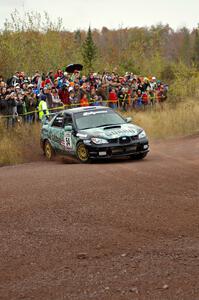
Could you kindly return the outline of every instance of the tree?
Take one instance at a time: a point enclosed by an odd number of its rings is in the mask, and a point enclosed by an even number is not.
[[[195,34],[194,47],[193,60],[197,68],[199,69],[199,25],[198,28],[195,30]]]
[[[188,66],[190,65],[191,51],[190,34],[189,30],[185,27],[184,27],[180,30],[179,35],[181,32],[182,36],[182,44],[180,49],[179,50],[179,56],[182,61]]]
[[[93,40],[92,35],[91,28],[89,27],[86,38],[82,46],[82,54],[83,60],[85,65],[88,69],[90,72],[92,69],[93,63],[95,60],[97,56],[97,48]]]

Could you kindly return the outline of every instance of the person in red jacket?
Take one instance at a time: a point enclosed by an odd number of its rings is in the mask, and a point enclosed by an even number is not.
[[[144,105],[144,107],[148,105],[149,96],[148,95],[147,91],[146,91],[142,93],[142,102]]]
[[[80,106],[83,107],[89,106],[89,101],[86,93],[83,93],[82,97],[80,101]]]
[[[70,105],[69,94],[68,89],[66,85],[63,85],[62,89],[59,90],[59,97],[62,103],[67,107],[71,106]]]
[[[113,87],[109,93],[109,106],[113,109],[117,109],[117,107],[118,99],[117,94],[114,88]]]
[[[59,78],[57,77],[61,78],[63,75],[63,71],[60,69],[58,69],[54,76],[55,79]]]

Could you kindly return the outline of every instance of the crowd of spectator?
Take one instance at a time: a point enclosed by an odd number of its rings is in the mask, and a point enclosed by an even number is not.
[[[91,105],[96,106],[100,105],[109,106],[114,109],[119,109],[123,111],[128,111],[134,109],[144,109],[148,106],[152,106],[156,104],[165,101],[167,97],[168,86],[155,78],[157,77],[150,77],[150,78],[138,76],[128,72],[123,77],[115,73],[104,72],[103,74],[95,73],[91,73],[87,76],[83,75],[77,70],[70,74],[59,69],[56,72],[50,71],[47,75],[36,72],[33,77],[26,76],[24,72],[16,72],[12,77],[6,80],[0,75],[0,116],[5,117],[8,127],[13,126],[20,116],[20,120],[30,123],[42,119],[44,115],[49,114],[50,111],[56,111],[60,109],[81,106],[87,106]]]

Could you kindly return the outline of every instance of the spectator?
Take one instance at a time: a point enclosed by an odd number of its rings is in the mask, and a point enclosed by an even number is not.
[[[86,93],[84,92],[80,101],[80,106],[83,107],[89,106],[89,103],[88,98]]]
[[[111,108],[116,109],[117,107],[117,102],[118,98],[116,92],[117,91],[113,88],[112,88],[109,93],[109,105]]]
[[[68,107],[69,105],[70,107],[69,94],[68,88],[67,84],[64,84],[62,88],[60,89],[59,94],[60,99],[63,104]]]
[[[44,118],[49,116],[49,113],[46,101],[47,98],[46,95],[42,94],[40,99],[38,108],[39,114],[39,119],[41,122]]]
[[[35,115],[34,112],[36,108],[34,96],[32,89],[32,85],[29,85],[27,90],[25,90],[24,99],[25,105],[25,109],[27,112],[26,118],[25,118],[28,123],[32,123],[35,119]]]
[[[168,86],[156,79],[156,77],[146,77],[138,76],[127,71],[123,76],[119,76],[115,71],[111,73],[106,71],[102,74],[93,72],[87,75],[83,74],[82,77],[77,69],[72,75],[59,69],[57,69],[55,75],[52,70],[46,74],[36,71],[32,78],[26,76],[24,72],[17,72],[9,79],[5,82],[2,75],[0,78],[0,115],[5,116],[10,115],[7,119],[7,127],[11,127],[15,124],[17,115],[23,115],[23,120],[30,123],[34,121],[36,116],[35,110],[39,107],[39,118],[41,121],[42,115],[47,115],[49,110],[54,109],[63,104],[66,108],[79,106],[100,105],[109,106],[114,109],[118,108],[124,111],[131,109],[139,109],[154,105],[158,103],[162,104],[167,98]]]
[[[53,108],[57,108],[57,107],[61,106],[62,103],[57,90],[54,86],[52,89],[52,104]]]

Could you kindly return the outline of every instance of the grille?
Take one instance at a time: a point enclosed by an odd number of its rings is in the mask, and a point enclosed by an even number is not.
[[[131,140],[134,141],[134,140],[138,140],[138,135],[134,135],[136,136],[131,136]]]
[[[119,139],[119,143],[122,144],[127,144],[131,142],[131,141],[130,137],[129,137],[123,136],[125,137],[120,137]]]
[[[118,143],[118,138],[114,138],[116,139],[109,139],[108,142],[112,144],[112,143],[115,144],[113,143]]]

